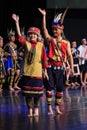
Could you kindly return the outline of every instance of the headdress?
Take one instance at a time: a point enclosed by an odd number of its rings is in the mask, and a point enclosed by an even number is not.
[[[7,30],[8,37],[13,36],[11,35],[15,35],[15,30],[14,32],[11,28],[10,30]]]
[[[67,7],[62,15],[62,13],[57,14],[59,13],[57,13],[54,17],[54,21],[53,19],[52,26],[53,26],[57,27],[61,29],[64,29],[64,25],[63,24],[64,18],[68,9]]]
[[[31,27],[29,28],[27,33],[36,33],[39,37],[40,33],[40,29],[36,27]]]
[[[21,33],[25,38],[25,27],[24,27],[22,28],[21,29]]]

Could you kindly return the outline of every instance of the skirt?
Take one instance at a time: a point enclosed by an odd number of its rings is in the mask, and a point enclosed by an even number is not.
[[[19,85],[21,87],[22,91],[22,95],[28,97],[39,97],[43,96],[43,89],[44,91],[43,83],[43,79],[42,78],[40,79],[32,77],[26,76],[22,76],[19,82],[20,82]]]

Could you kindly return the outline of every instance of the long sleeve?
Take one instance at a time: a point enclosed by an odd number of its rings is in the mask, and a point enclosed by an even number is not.
[[[26,37],[25,39],[22,35],[18,37],[19,44],[20,43],[23,47],[26,43]]]

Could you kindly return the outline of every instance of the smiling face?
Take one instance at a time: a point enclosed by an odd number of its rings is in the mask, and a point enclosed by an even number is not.
[[[36,33],[32,32],[33,33],[28,33],[27,38],[30,40],[28,41],[35,42],[36,42],[38,38],[38,35]]]
[[[40,36],[40,29],[36,27],[31,27],[28,29],[27,36],[27,40],[32,42],[36,42],[37,41],[39,36]]]
[[[64,30],[58,27],[53,26],[52,29],[52,30],[54,37],[57,37],[62,34],[63,31]]]

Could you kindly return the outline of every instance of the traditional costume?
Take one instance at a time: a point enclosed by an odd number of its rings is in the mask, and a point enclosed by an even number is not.
[[[8,55],[4,50],[2,47],[2,45],[0,45],[0,92],[1,92],[4,82],[5,84],[6,76],[6,72],[4,63],[7,55]],[[0,41],[1,42],[4,42],[2,41],[1,40],[3,40],[3,37],[0,36]],[[1,44],[2,44],[3,43],[1,43]]]
[[[47,58],[45,48],[43,43],[41,42],[36,41],[30,42],[26,40],[27,39],[22,36],[21,35],[18,39],[18,40],[22,45],[22,46],[24,49],[24,64],[23,75],[21,79],[21,83],[22,93],[26,98],[26,100],[29,110],[32,110],[32,99],[34,102],[34,106],[36,109],[39,105],[39,102],[40,98],[43,94],[44,90],[43,84],[42,71],[43,68],[47,68],[48,64],[47,63]],[[30,27],[28,31],[28,33],[34,33],[38,35],[39,37],[40,33],[40,30],[38,28],[34,27]]]
[[[12,88],[15,88],[15,84],[17,84],[20,78],[20,74],[16,73],[17,70],[21,68],[20,67],[18,63],[17,50],[17,46],[13,41],[9,41],[9,43],[8,43],[4,46],[4,50],[9,53],[9,57],[8,55],[7,60],[5,63],[5,67],[8,75],[8,81],[10,91],[11,90],[15,90]],[[8,39],[9,38],[13,36],[15,37],[15,32],[11,31],[10,31],[8,35]],[[17,89],[20,89],[18,86]]]
[[[57,41],[58,39],[54,37],[49,38],[51,39],[46,39],[48,40],[47,45],[48,43],[48,51],[47,49],[48,60],[49,68],[47,70],[49,78],[49,80],[44,79],[44,85],[46,89],[46,97],[49,108],[51,113],[49,114],[53,114],[53,112],[51,112],[50,105],[51,107],[52,99],[52,95],[53,97],[52,90],[56,89],[54,90],[56,90],[55,99],[55,105],[58,106],[59,106],[62,100],[63,93],[64,87],[64,82],[63,77],[64,71],[64,67],[63,65],[66,60],[66,58],[67,46],[69,41],[63,38],[62,34],[60,34],[60,39],[62,40],[58,41]],[[56,30],[55,33],[57,32],[57,29],[59,29],[63,31],[64,28],[62,16],[64,19],[64,17],[61,12],[60,14],[55,15],[54,19],[52,23],[52,26],[53,30]],[[65,11],[66,13],[66,10]]]

